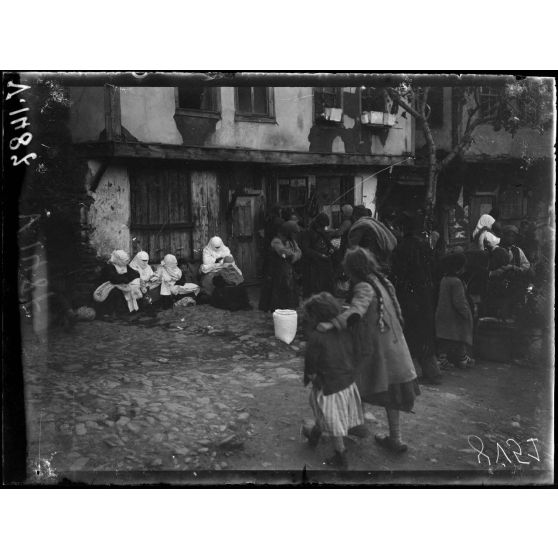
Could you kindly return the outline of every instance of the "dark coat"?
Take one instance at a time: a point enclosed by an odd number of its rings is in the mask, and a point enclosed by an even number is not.
[[[473,316],[464,285],[460,278],[453,276],[447,276],[442,278],[440,288],[438,304],[435,318],[437,337],[441,339],[451,340],[466,343],[472,346],[473,338]]]
[[[274,311],[277,309],[297,309],[299,302],[299,297],[294,274],[293,265],[301,258],[301,251],[295,241],[286,241],[284,244],[279,238],[275,238],[270,245],[268,256],[268,266],[265,274],[260,296],[259,307],[260,311]]]
[[[311,228],[303,233],[301,240],[301,246],[303,257],[303,296],[306,298],[313,294],[325,291],[325,292],[334,293],[334,270],[331,256],[335,252],[326,232]]]
[[[313,385],[321,389],[326,396],[339,392],[349,387],[355,381],[355,372],[353,352],[353,342],[349,331],[330,331],[326,333],[321,333],[314,330],[309,334],[305,357],[304,382],[305,386],[312,380]],[[312,376],[316,378],[311,380]]]
[[[396,290],[398,300],[401,307],[405,325],[404,330],[406,341],[413,357],[422,358],[434,355],[435,351],[435,335],[434,314],[435,308],[433,296],[434,290],[433,278],[434,262],[434,254],[426,240],[413,235],[408,235],[403,238],[393,253],[392,260],[391,277]]]
[[[113,264],[107,263],[102,269],[100,275],[100,280],[99,284],[109,281],[113,284],[127,284],[136,279],[140,277],[139,272],[127,265],[127,271],[123,274],[119,274],[115,268]]]
[[[391,387],[400,384],[408,384],[416,379],[416,373],[398,316],[397,300],[393,300],[387,289],[376,278],[370,278],[374,282],[375,290],[369,282],[361,282],[354,285],[353,297],[349,308],[331,321],[338,330],[346,330],[357,315],[361,318],[354,327],[355,354],[357,361],[356,382],[363,401],[377,404],[377,394],[388,393]],[[375,289],[380,293],[384,302],[384,319],[387,329],[381,333],[378,324],[379,320],[378,301]],[[409,393],[411,399],[401,405],[402,410],[409,410],[412,406],[414,395]]]
[[[117,289],[113,289],[109,294],[105,301],[101,302],[95,302],[94,305],[96,310],[99,315],[124,314],[128,314],[129,310],[122,292]],[[99,276],[99,285],[108,281],[109,282],[116,285],[121,284],[127,284],[140,277],[139,272],[135,270],[128,265],[127,270],[124,274],[118,274],[113,264],[107,263],[102,269]]]

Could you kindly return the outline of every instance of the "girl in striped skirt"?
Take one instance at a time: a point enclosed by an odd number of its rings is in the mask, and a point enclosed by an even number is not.
[[[311,427],[303,426],[303,432],[312,447],[316,446],[322,434],[326,434],[331,437],[336,454],[327,463],[342,469],[348,469],[347,452],[342,438],[347,435],[349,429],[364,424],[361,400],[355,381],[355,365],[353,355],[353,343],[350,332],[334,330],[323,333],[316,331],[315,327],[321,322],[328,322],[340,314],[342,309],[339,303],[330,293],[323,292],[309,298],[302,307],[309,331],[305,360],[304,384],[313,383],[309,401],[315,418],[315,424]]]

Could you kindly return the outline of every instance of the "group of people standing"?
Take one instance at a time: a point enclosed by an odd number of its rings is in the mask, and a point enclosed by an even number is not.
[[[259,309],[263,311],[273,311],[277,309],[298,309],[301,295],[305,299],[316,293],[325,292],[336,294],[339,283],[346,279],[341,264],[348,245],[349,231],[359,217],[369,216],[369,211],[362,206],[354,208],[350,205],[344,205],[341,210],[342,214],[342,221],[338,229],[329,230],[330,218],[326,213],[319,213],[309,224],[307,228],[302,227],[298,216],[293,211],[282,211],[278,208],[274,208],[269,215],[263,232],[264,240],[264,252],[263,281]]]

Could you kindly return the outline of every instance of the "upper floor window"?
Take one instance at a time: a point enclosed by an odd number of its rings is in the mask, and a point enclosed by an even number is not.
[[[211,87],[184,86],[176,88],[176,98],[177,112],[184,114],[196,116],[210,115],[215,116],[220,112],[219,88]]]
[[[307,201],[308,187],[308,179],[305,177],[280,177],[278,180],[278,201],[281,206],[290,206],[299,210],[303,210]]]
[[[334,87],[316,87],[313,94],[314,102],[314,116],[315,120],[319,120],[323,119],[327,109],[343,109],[343,101],[342,88]]]
[[[361,112],[386,112],[386,98],[384,90],[381,88],[365,87],[361,89]]]
[[[237,87],[235,90],[235,107],[236,109],[235,120],[243,120],[265,122],[275,122],[273,88],[269,87]]]
[[[480,115],[483,117],[491,117],[496,114],[501,100],[501,93],[499,89],[489,86],[480,86],[479,91]]]
[[[431,87],[428,92],[427,104],[430,108],[430,112],[428,120],[431,128],[439,128],[443,127],[444,105],[443,93],[445,89],[442,87]]]

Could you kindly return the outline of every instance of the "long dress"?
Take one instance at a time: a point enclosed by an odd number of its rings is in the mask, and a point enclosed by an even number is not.
[[[370,276],[368,281],[358,283],[354,286],[352,302],[349,308],[331,321],[337,329],[346,329],[352,326],[355,345],[355,355],[357,364],[356,381],[362,401],[388,408],[411,411],[416,397],[420,392],[414,366],[398,316],[400,312],[385,285],[375,276]],[[379,313],[378,294],[383,302],[383,318],[385,330],[381,330],[379,323]]]
[[[311,228],[302,235],[301,245],[303,257],[302,261],[303,267],[303,295],[305,299],[313,294],[325,291],[333,294],[334,290],[334,270],[331,256],[334,251],[326,231],[319,230]]]
[[[284,242],[276,236],[271,243],[269,252],[268,265],[268,269],[263,282],[259,304],[260,311],[269,311],[273,312],[277,309],[297,309],[299,302],[299,297],[293,269],[293,264],[302,258],[300,249],[295,241],[287,240]]]
[[[404,331],[406,340],[412,356],[422,361],[427,358],[435,355],[435,323],[434,316],[435,312],[433,274],[434,254],[426,240],[413,235],[407,235],[399,243],[392,256],[392,281],[396,289],[397,296],[402,312],[405,324]]]

